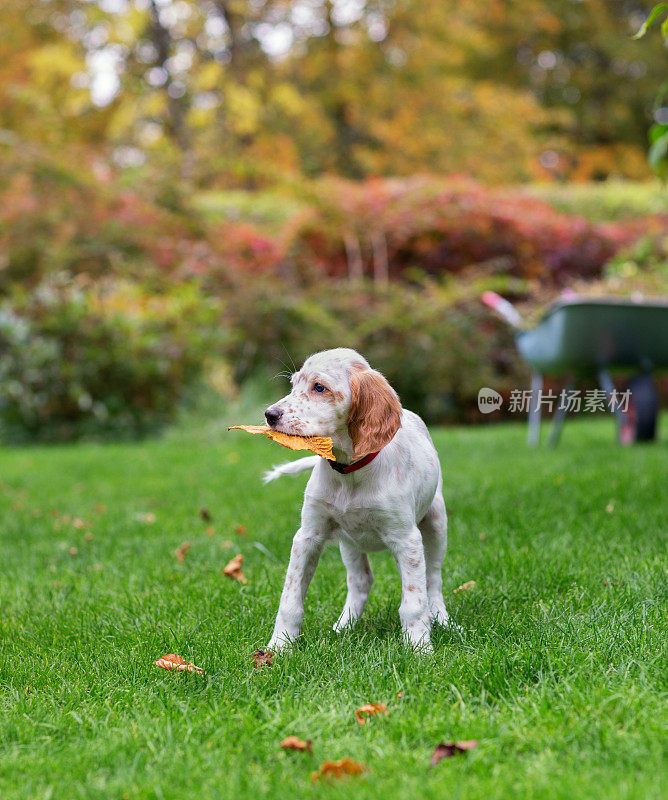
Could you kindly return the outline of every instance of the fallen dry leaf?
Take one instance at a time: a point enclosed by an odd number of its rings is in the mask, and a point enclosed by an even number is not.
[[[247,532],[247,530],[245,526],[241,524],[240,524],[236,526],[235,531],[238,535],[245,536],[246,536]]]
[[[430,766],[435,766],[442,760],[447,757],[451,757],[457,754],[466,752],[478,746],[478,740],[466,740],[455,742],[443,742],[437,745],[432,754],[430,762]]]
[[[205,529],[205,533],[210,537],[214,535],[215,531],[214,527],[213,526],[209,526]]]
[[[72,526],[78,530],[82,530],[88,527],[89,523],[82,519],[77,517],[72,519]]]
[[[86,542],[90,542],[93,541],[94,537],[92,533],[90,532],[86,532],[84,535],[84,539]]]
[[[190,543],[186,541],[176,548],[175,553],[177,559],[179,563],[183,563],[191,547]]]
[[[206,507],[204,507],[204,506],[200,508],[199,514],[202,519],[206,522],[210,522],[212,521],[212,517],[209,511]]]
[[[154,662],[155,665],[167,670],[185,671],[190,673],[195,672],[200,674],[204,674],[204,670],[191,662],[186,662],[184,658],[176,654],[167,654]]]
[[[313,783],[323,777],[334,778],[339,779],[347,775],[360,775],[369,770],[367,767],[359,763],[348,757],[345,757],[337,761],[325,761],[316,772],[311,775]]]
[[[454,590],[454,594],[459,592],[469,590],[475,587],[477,581],[469,580],[464,583]]]
[[[78,553],[78,548],[74,546],[73,546],[69,548],[68,552],[70,556],[76,556]]]
[[[332,439],[328,437],[309,436],[309,437],[290,435],[276,431],[266,426],[230,426],[228,430],[236,429],[243,430],[252,434],[263,434],[285,447],[294,450],[309,450],[329,460],[335,461],[332,449]]]
[[[251,658],[256,669],[260,669],[265,666],[273,666],[273,653],[270,651],[266,651],[258,648],[252,655]]]
[[[298,736],[291,735],[282,740],[280,744],[281,748],[286,750],[305,751],[312,753],[312,743],[310,739],[304,741],[297,737]]]
[[[605,509],[608,514],[612,514],[614,511],[615,506],[615,502],[616,501],[612,500],[606,505],[606,509]]]
[[[101,503],[97,503],[95,506],[95,509],[98,514],[102,514],[106,512],[107,511],[107,507],[106,505]]]
[[[227,565],[223,570],[223,574],[232,579],[236,579],[243,584],[247,584],[247,579],[243,573],[241,567],[243,560],[243,554],[237,554]]]
[[[156,519],[156,515],[152,512],[140,512],[136,514],[135,513],[134,518],[138,521],[143,522],[147,524],[155,523]]]
[[[387,716],[387,709],[384,703],[378,703],[370,704],[370,703],[364,705],[354,713],[359,724],[365,724],[366,720],[363,714],[375,715],[379,713]]]
[[[225,540],[221,541],[221,548],[224,549],[229,549],[233,547],[233,543],[229,540]]]

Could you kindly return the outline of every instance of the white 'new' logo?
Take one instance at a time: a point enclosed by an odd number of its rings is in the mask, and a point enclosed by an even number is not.
[[[500,408],[502,404],[502,396],[496,391],[488,387],[484,387],[479,390],[478,397],[478,407],[480,411],[485,414],[490,413]]]

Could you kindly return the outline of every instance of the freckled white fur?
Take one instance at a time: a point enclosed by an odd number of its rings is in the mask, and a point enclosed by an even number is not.
[[[329,541],[337,541],[347,572],[347,599],[334,629],[338,632],[355,623],[362,613],[374,580],[367,553],[388,548],[396,560],[402,583],[402,597],[399,612],[403,633],[410,644],[429,652],[431,623],[450,624],[443,600],[441,569],[447,542],[447,523],[439,460],[426,426],[416,414],[403,409],[400,429],[371,463],[345,476],[335,471],[319,456],[309,457],[277,467],[265,473],[265,483],[284,475],[313,470],[306,487],[300,526],[294,538],[285,583],[272,636],[267,648],[277,651],[289,645],[301,632],[304,598],[324,546]],[[348,434],[347,422],[351,399],[349,376],[353,364],[369,365],[357,352],[341,348],[312,355],[293,379],[293,391],[271,408],[284,412],[275,428],[284,432],[305,435],[331,436],[337,461],[353,462],[353,445]],[[314,380],[326,383],[332,395],[328,400],[309,391]]]

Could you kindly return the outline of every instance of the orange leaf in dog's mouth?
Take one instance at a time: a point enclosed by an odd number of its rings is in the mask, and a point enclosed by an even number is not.
[[[332,449],[333,440],[329,437],[289,435],[272,429],[266,426],[241,426],[229,426],[228,431],[234,429],[243,430],[252,434],[263,434],[285,447],[294,450],[309,450],[322,457],[332,461],[335,460]]]

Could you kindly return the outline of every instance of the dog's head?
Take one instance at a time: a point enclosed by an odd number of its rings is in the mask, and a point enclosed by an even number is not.
[[[396,394],[382,374],[372,369],[364,358],[354,350],[340,348],[316,353],[308,358],[301,369],[291,377],[292,392],[267,409],[265,415],[268,424],[277,431],[302,436],[327,436],[332,438],[336,448],[349,452],[356,459],[378,450],[390,442],[401,424],[401,404]]]

